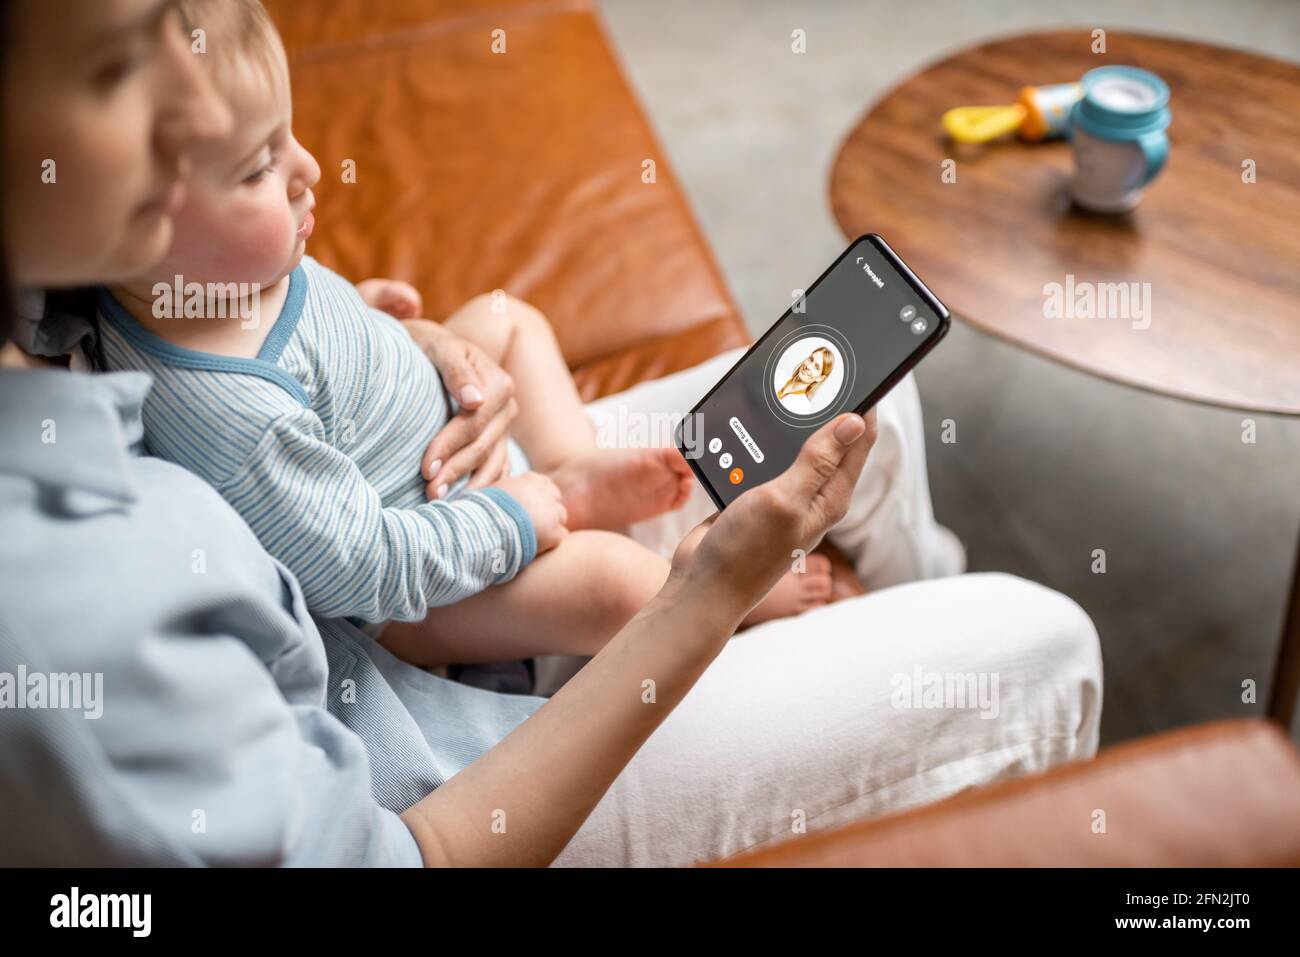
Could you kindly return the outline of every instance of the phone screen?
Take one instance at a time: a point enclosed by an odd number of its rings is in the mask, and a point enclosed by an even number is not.
[[[791,464],[810,433],[840,413],[870,409],[948,331],[949,312],[878,235],[871,234],[857,239],[758,341],[684,419],[678,431],[678,445],[720,509],[748,489],[776,477]]]

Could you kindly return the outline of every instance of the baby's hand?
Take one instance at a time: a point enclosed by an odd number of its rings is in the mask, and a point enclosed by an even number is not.
[[[567,513],[562,503],[560,489],[549,477],[530,471],[525,473],[504,478],[493,486],[506,492],[516,499],[529,515],[536,533],[538,554],[546,551],[558,544],[566,534]]]
[[[371,307],[387,313],[399,319],[410,319],[423,315],[422,299],[418,291],[410,284],[404,281],[380,278],[371,278],[356,284],[356,289],[366,303]]]

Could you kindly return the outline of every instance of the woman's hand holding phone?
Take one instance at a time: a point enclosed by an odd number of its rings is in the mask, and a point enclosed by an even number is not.
[[[835,418],[808,437],[793,464],[779,476],[742,494],[723,512],[717,513],[691,531],[675,551],[669,586],[692,596],[705,615],[717,611],[729,625],[728,635],[791,566],[795,549],[810,551],[846,513],[852,492],[876,438],[876,414],[874,408],[862,416],[850,412]]]

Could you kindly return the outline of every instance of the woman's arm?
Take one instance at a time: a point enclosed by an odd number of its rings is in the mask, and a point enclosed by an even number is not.
[[[873,412],[866,419],[844,414],[810,437],[794,466],[774,480],[747,492],[723,512],[695,529],[675,554],[672,573],[660,594],[543,707],[479,760],[401,815],[417,840],[426,865],[547,865],[560,853],[637,750],[681,700],[720,651],[741,620],[787,569],[794,548],[810,550],[843,515],[875,435]]]

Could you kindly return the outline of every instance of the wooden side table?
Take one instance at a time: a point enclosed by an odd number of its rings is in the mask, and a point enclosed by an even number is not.
[[[1195,42],[1107,31],[1107,53],[1094,55],[1090,32],[1067,31],[1016,36],[960,52],[903,82],[877,103],[848,135],[834,163],[830,189],[833,212],[847,236],[880,231],[935,285],[958,318],[1024,348],[1098,376],[1172,397],[1254,412],[1300,416],[1300,122],[1300,67],[1271,58]],[[1170,85],[1172,118],[1169,164],[1133,212],[1116,217],[1090,215],[1072,206],[1068,191],[1073,162],[1067,142],[1028,144],[1012,139],[976,146],[951,143],[940,129],[939,118],[950,106],[1013,103],[1020,86],[1075,81],[1091,68],[1126,63],[1157,72]],[[1122,283],[1144,298],[1145,317],[1132,308],[1124,318],[1048,318],[1045,290],[1054,283],[1067,290],[1081,283]],[[1300,691],[1300,546],[1268,712],[1288,726]]]

